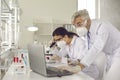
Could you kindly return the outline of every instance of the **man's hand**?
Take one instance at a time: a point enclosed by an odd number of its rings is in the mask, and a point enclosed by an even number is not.
[[[56,67],[61,70],[65,70],[69,71],[73,73],[77,73],[81,71],[81,67],[77,65],[78,66],[62,66]]]
[[[68,64],[74,66],[78,65],[80,62],[78,59],[70,59],[69,61],[68,59]]]
[[[81,63],[77,64],[81,67],[81,71],[82,70],[86,67],[82,64]]]
[[[73,60],[69,60],[68,63],[69,65],[76,66],[77,65],[81,67],[81,70],[85,68],[85,66],[79,62],[81,61],[77,59]]]

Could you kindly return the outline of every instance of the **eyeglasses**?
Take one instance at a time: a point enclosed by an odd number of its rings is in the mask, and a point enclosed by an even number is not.
[[[80,27],[84,24],[79,22],[73,25],[76,27]]]
[[[81,22],[79,21],[75,24],[73,25],[76,27],[80,27],[84,25],[85,23],[86,25],[86,20],[85,20]]]

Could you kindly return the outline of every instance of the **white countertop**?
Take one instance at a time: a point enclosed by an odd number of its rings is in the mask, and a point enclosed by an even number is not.
[[[67,79],[74,80],[94,80],[94,79],[85,74],[81,72],[80,73],[67,76],[57,77],[45,77],[30,70],[25,74],[23,73],[19,74],[21,73],[14,73],[12,68],[14,67],[11,66],[5,75],[2,80],[69,80]]]

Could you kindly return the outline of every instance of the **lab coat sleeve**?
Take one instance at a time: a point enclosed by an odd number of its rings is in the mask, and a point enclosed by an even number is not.
[[[80,38],[81,39],[77,39],[79,40],[77,46],[78,50],[77,51],[78,53],[76,54],[80,54],[78,56],[78,59],[82,60],[82,58],[86,55],[85,52],[86,52],[85,41]]]
[[[57,55],[58,53],[58,56],[63,57],[65,57],[67,55],[66,46],[62,48],[58,51]]]
[[[81,61],[82,64],[87,67],[91,65],[93,63],[97,56],[103,49],[109,36],[109,33],[105,27],[110,26],[106,24],[101,24],[101,26],[99,28],[96,33],[96,37],[94,42],[90,49],[88,50],[86,56],[84,56],[84,57]]]

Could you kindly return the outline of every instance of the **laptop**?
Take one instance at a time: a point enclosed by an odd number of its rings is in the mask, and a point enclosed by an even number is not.
[[[40,74],[44,76],[50,77],[54,77],[58,76],[59,77],[73,74],[73,73],[66,70],[59,70],[58,68],[54,67],[47,66],[45,58],[45,50],[43,45],[37,44],[31,44],[33,45],[28,45],[28,50],[29,58],[30,62],[29,60],[30,64],[30,67],[32,70],[33,71]]]

